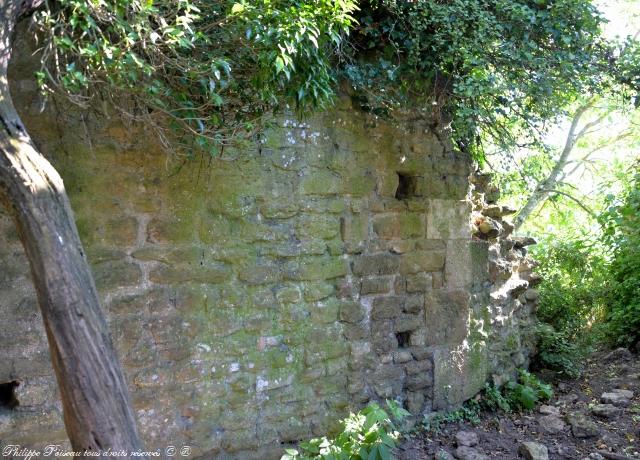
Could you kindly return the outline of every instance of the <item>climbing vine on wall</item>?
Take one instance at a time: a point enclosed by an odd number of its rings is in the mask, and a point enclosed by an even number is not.
[[[426,0],[420,1],[374,0],[356,2],[352,0],[264,0],[248,2],[189,0],[133,0],[103,1],[62,0],[38,13],[35,20],[44,39],[42,69],[38,76],[43,88],[60,89],[83,106],[98,94],[108,98],[125,93],[134,103],[129,115],[157,124],[159,119],[168,118],[201,147],[212,151],[239,133],[252,132],[264,114],[288,104],[302,112],[326,106],[343,78],[350,83],[359,106],[381,116],[391,116],[394,110],[408,104],[450,129],[459,147],[481,159],[486,140],[508,151],[519,142],[535,142],[545,130],[545,122],[562,113],[563,108],[578,95],[615,90],[630,98],[640,91],[637,45],[626,43],[624,56],[620,47],[604,39],[600,30],[604,20],[590,0]]]

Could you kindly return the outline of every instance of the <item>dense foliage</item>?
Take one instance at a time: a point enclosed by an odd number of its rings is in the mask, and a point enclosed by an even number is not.
[[[331,60],[352,22],[350,14],[356,6],[350,0],[274,1],[266,0],[237,3],[232,1],[164,0],[93,0],[60,0],[36,14],[35,20],[44,40],[41,71],[37,75],[43,89],[62,91],[84,107],[97,98],[116,100],[113,105],[132,117],[150,123],[162,133],[167,118],[174,124],[179,138],[192,141],[212,154],[238,132],[251,133],[262,115],[287,100],[310,106],[321,106],[329,100],[335,80],[331,67]]]
[[[283,460],[388,460],[392,458],[391,451],[395,447],[400,435],[394,423],[400,421],[410,414],[392,401],[387,401],[389,412],[385,411],[377,403],[372,403],[357,413],[349,416],[340,422],[341,430],[335,438],[331,439],[324,437],[300,443],[299,449],[287,449],[285,455],[281,456]]]
[[[358,18],[361,25],[355,41],[363,50],[377,50],[370,66],[354,65],[349,71],[361,85],[375,88],[377,83],[387,87],[387,92],[375,91],[374,99],[382,99],[395,88],[403,89],[406,96],[426,100],[453,123],[453,132],[462,147],[478,147],[483,135],[502,148],[514,147],[518,133],[543,130],[545,121],[553,118],[577,95],[601,90],[611,86],[616,72],[612,47],[601,38],[602,18],[590,1],[540,0],[471,0],[404,2],[380,0],[363,5]]]
[[[540,303],[537,314],[540,321],[537,366],[558,371],[568,376],[575,377],[580,373],[584,356],[597,344],[604,343],[613,346],[627,346],[632,347],[640,341],[640,275],[640,175],[637,162],[624,174],[618,174],[618,182],[622,189],[617,193],[600,197],[601,204],[595,199],[591,202],[598,211],[597,222],[600,226],[590,227],[590,231],[580,231],[566,222],[559,239],[544,239],[533,254],[540,264],[536,271],[546,280],[540,287]],[[570,207],[562,210],[561,214],[572,214]]]
[[[631,180],[623,194],[618,197],[610,197],[611,205],[602,218],[605,229],[604,239],[611,251],[612,259],[608,268],[610,273],[611,283],[606,312],[607,316],[608,333],[612,342],[618,345],[628,346],[637,344],[640,340],[640,164],[636,163],[630,172]]]
[[[540,338],[538,359],[543,367],[560,371],[570,376],[577,376],[580,372],[583,353],[589,350],[591,336],[588,332],[593,324],[603,319],[606,302],[607,275],[606,262],[601,249],[596,246],[597,242],[585,239],[562,240],[546,245],[538,257],[541,263],[537,271],[545,280],[540,289],[540,306],[538,310],[538,318],[542,323],[539,329]]]
[[[602,18],[589,0],[428,0],[417,2],[389,0],[354,1],[350,0],[264,0],[247,2],[191,0],[117,0],[60,0],[35,16],[44,39],[43,66],[38,78],[43,86],[64,91],[78,103],[87,104],[97,93],[106,98],[125,96],[135,104],[128,114],[160,126],[158,118],[169,117],[192,139],[212,153],[233,134],[252,132],[261,115],[289,103],[301,109],[323,106],[336,90],[338,79],[347,78],[355,88],[362,107],[381,115],[390,115],[394,109],[408,103],[422,109],[428,117],[434,112],[445,126],[450,120],[459,145],[479,155],[483,136],[504,147],[514,146],[518,133],[544,131],[544,121],[557,115],[579,93],[603,91],[620,82],[635,92],[639,87],[632,47],[621,59],[601,35]]]

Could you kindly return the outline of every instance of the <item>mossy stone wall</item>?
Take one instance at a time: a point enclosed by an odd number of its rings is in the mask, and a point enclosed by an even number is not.
[[[474,252],[487,255],[488,245],[471,239],[469,191],[470,159],[454,150],[426,121],[414,116],[392,124],[354,109],[346,96],[332,109],[304,122],[284,116],[261,139],[238,148],[226,148],[220,157],[174,158],[162,150],[152,132],[123,123],[114,115],[73,112],[53,104],[40,114],[40,100],[25,63],[18,60],[12,66],[14,95],[30,134],[62,174],[133,397],[140,428],[148,449],[187,445],[202,458],[276,458],[283,445],[332,431],[340,417],[372,400],[397,399],[415,414],[453,405],[475,394],[489,374],[486,337],[490,324],[477,322],[489,307],[478,298],[485,269],[474,270]],[[43,328],[24,255],[10,219],[0,215],[0,308],[5,326],[0,332],[0,381],[20,380],[18,410],[0,412],[0,442],[36,447],[66,441]]]

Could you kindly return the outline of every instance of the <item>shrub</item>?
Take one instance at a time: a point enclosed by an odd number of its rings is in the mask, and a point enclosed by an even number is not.
[[[480,402],[481,407],[492,412],[500,410],[506,412],[527,410],[531,410],[540,402],[547,401],[554,395],[551,386],[541,381],[534,375],[524,370],[519,370],[519,376],[517,381],[509,381],[501,388],[492,385],[486,384]]]
[[[391,450],[395,447],[400,434],[397,430],[394,421],[400,421],[410,414],[392,401],[386,401],[390,414],[375,403],[370,404],[356,414],[351,414],[341,422],[342,430],[333,440],[323,437],[300,443],[299,450],[287,448],[280,460],[311,460],[321,459],[326,460],[333,459],[356,460],[386,460],[391,459]]]
[[[540,402],[549,400],[553,395],[551,386],[541,381],[535,376],[524,370],[519,370],[517,381],[509,381],[502,387],[491,385],[487,383],[481,395],[468,401],[461,407],[455,410],[443,413],[425,415],[422,424],[422,429],[428,432],[439,433],[442,425],[447,423],[468,422],[479,425],[482,411],[493,412],[501,411],[506,412],[531,410]]]
[[[611,343],[615,345],[629,346],[637,344],[640,340],[640,161],[632,167],[630,173],[631,179],[627,185],[625,191],[618,197],[609,196],[610,206],[601,218],[604,228],[604,241],[609,247],[612,258],[610,267],[611,285],[606,312],[607,316],[607,334]]]
[[[600,322],[604,319],[609,285],[608,267],[603,248],[598,241],[590,237],[584,236],[580,239],[551,243],[537,249],[537,259],[540,264],[537,271],[545,280],[540,287],[540,302],[537,313],[538,318],[541,322],[538,328],[538,353],[534,363],[536,367],[554,370],[570,377],[579,376],[584,355],[589,352],[595,339],[592,329],[593,324]]]
[[[543,401],[547,401],[553,396],[553,392],[551,386],[539,380],[536,376],[524,370],[519,370],[519,382],[510,381],[505,386],[504,394],[511,407],[520,410],[533,410],[538,403]]]
[[[442,413],[438,413],[434,415],[425,415],[422,422],[422,430],[429,432],[439,433],[441,425],[451,423],[462,422],[466,421],[475,424],[480,424],[480,414],[482,407],[477,401],[472,399],[468,401],[461,407],[455,410]]]
[[[506,412],[511,412],[511,405],[506,397],[502,393],[501,389],[498,387],[487,383],[485,386],[483,395],[481,399],[481,406],[486,410],[492,412],[496,412],[499,410]]]
[[[556,331],[550,324],[542,323],[537,327],[538,341],[538,353],[536,357],[536,364],[540,367],[554,370],[571,378],[576,378],[580,376],[582,368],[581,364],[584,356],[592,348],[587,345],[579,343],[576,339],[574,333],[566,330]]]

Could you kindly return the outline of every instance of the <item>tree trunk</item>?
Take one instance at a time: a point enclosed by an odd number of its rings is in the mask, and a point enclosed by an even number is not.
[[[554,192],[563,171],[569,160],[570,156],[577,141],[586,131],[592,125],[589,124],[579,132],[577,132],[578,125],[582,116],[594,104],[591,100],[577,109],[574,115],[566,138],[564,147],[559,157],[549,175],[543,180],[539,182],[523,207],[518,213],[513,222],[514,230],[518,231],[531,214],[537,209],[539,205],[546,201],[550,194]]]
[[[65,426],[74,452],[97,451],[106,449],[132,451],[142,448],[126,383],[117,358],[91,273],[80,242],[67,195],[61,178],[52,166],[35,148],[12,103],[7,76],[7,69],[10,57],[12,33],[19,16],[34,7],[38,0],[24,1],[0,0],[0,200],[7,208],[13,218],[30,264],[31,272],[43,318],[63,406]]]

